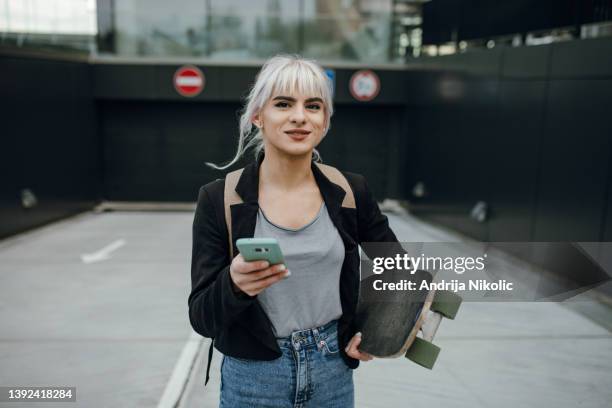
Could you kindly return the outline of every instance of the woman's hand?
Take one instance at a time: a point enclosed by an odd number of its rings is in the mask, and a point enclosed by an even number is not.
[[[269,261],[245,261],[242,255],[238,254],[233,260],[230,267],[230,275],[235,287],[250,296],[254,296],[258,294],[266,288],[290,275],[290,271],[287,270],[284,264],[269,266]]]
[[[345,350],[348,356],[363,361],[371,361],[374,357],[368,353],[359,351],[358,347],[361,342],[362,338],[361,332],[357,332],[349,342]]]

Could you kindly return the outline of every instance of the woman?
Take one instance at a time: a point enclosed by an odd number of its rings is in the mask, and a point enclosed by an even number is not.
[[[221,372],[221,407],[352,407],[354,403],[352,371],[362,361],[372,360],[372,356],[358,349],[361,339],[354,320],[359,288],[359,261],[358,244],[362,242],[398,242],[363,178],[355,173],[342,172],[351,192],[330,181],[316,162],[320,160],[316,147],[328,132],[333,111],[331,93],[326,74],[315,62],[295,56],[280,55],[272,58],[264,64],[249,95],[241,118],[238,150],[233,160],[225,166],[212,166],[222,170],[235,163],[251,146],[255,148],[256,161],[244,168],[234,190],[243,202],[231,206],[231,232],[233,253],[237,254],[235,240],[247,237],[272,237],[278,239],[286,264],[269,266],[265,261],[246,262],[240,254],[231,259],[224,213],[224,180],[218,180],[201,187],[193,226],[192,291],[189,298],[190,320],[195,331],[206,337],[214,338],[214,346],[224,354]],[[345,205],[349,196],[354,198],[354,205]]]

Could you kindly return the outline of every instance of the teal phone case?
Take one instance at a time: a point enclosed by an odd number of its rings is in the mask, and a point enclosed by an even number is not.
[[[236,245],[243,257],[246,261],[267,260],[272,265],[279,264],[284,262],[281,250],[276,239],[272,238],[241,238],[236,241]]]

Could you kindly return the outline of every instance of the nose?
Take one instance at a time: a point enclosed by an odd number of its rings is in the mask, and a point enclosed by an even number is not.
[[[306,117],[304,113],[304,107],[300,105],[302,104],[296,103],[291,113],[291,118],[290,116],[291,123],[302,124],[306,121]]]

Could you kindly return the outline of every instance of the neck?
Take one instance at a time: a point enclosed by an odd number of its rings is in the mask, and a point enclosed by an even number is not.
[[[295,156],[277,155],[272,152],[266,152],[264,159],[260,166],[260,185],[265,182],[265,185],[270,186],[286,191],[294,190],[315,179],[311,167],[311,154],[300,156]]]

